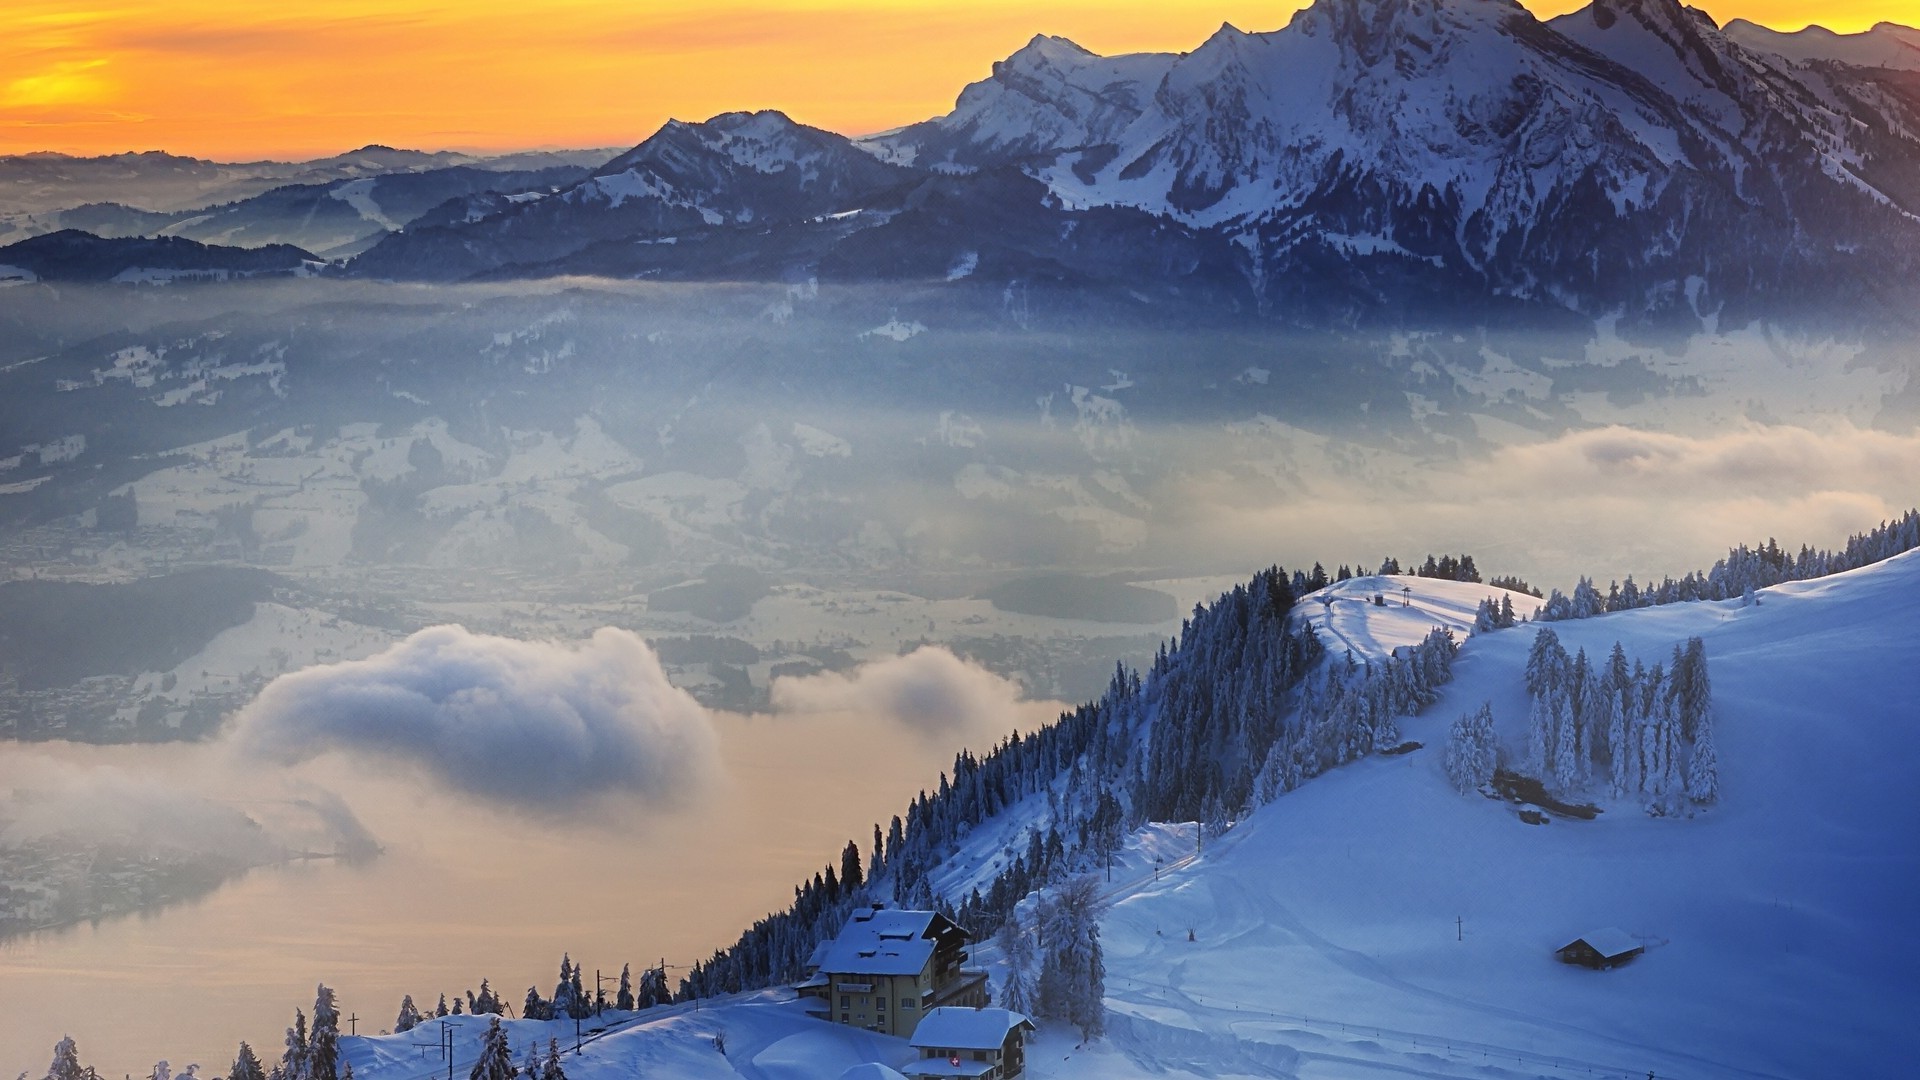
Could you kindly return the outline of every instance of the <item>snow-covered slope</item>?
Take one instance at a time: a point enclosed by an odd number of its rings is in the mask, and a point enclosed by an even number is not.
[[[1696,634],[1711,658],[1723,801],[1692,818],[1656,819],[1602,797],[1599,818],[1526,825],[1513,806],[1449,787],[1438,750],[1450,718],[1490,700],[1504,741],[1517,750],[1526,711],[1520,677],[1534,633],[1527,626],[1468,639],[1440,704],[1401,726],[1426,749],[1345,766],[1276,800],[1194,855],[1191,826],[1155,826],[1138,833],[1114,871],[1104,928],[1110,1035],[1085,1045],[1057,1026],[1044,1029],[1029,1059],[1029,1076],[1116,1079],[1165,1076],[1688,1077],[1896,1076],[1910,1063],[1903,1039],[1920,996],[1912,976],[1920,950],[1904,926],[1920,896],[1920,803],[1907,779],[1920,746],[1909,705],[1920,691],[1912,655],[1920,640],[1920,553],[1855,572],[1761,591],[1759,604],[1687,603],[1553,625],[1567,647],[1602,655],[1615,643],[1651,663]],[[569,1077],[834,1077],[861,1059],[900,1065],[913,1056],[905,1043],[804,1019],[783,990],[605,1020],[603,1034],[567,1063]],[[1415,588],[1411,606],[1370,602],[1379,581],[1359,578],[1308,598],[1303,612],[1368,658],[1408,643],[1434,623],[1462,628],[1487,587],[1398,577]],[[424,1077],[437,1069],[402,1037],[342,1040],[347,1057],[366,1080]],[[1643,957],[1602,973],[1558,964],[1553,951],[1581,933],[1615,925],[1646,946]],[[1003,829],[984,829],[951,863],[970,866],[1006,841]],[[554,1025],[509,1023],[517,1058]]]

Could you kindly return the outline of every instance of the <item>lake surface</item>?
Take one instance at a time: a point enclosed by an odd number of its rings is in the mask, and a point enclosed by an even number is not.
[[[49,757],[56,764],[176,777],[203,792],[243,789],[233,801],[247,809],[311,784],[338,792],[386,847],[382,857],[360,866],[316,861],[259,869],[194,903],[0,943],[0,1075],[43,1075],[62,1034],[75,1037],[82,1061],[109,1077],[145,1077],[164,1058],[176,1074],[196,1062],[205,1076],[225,1075],[243,1038],[271,1065],[297,1008],[310,1012],[318,981],[337,989],[343,1017],[357,1015],[361,1034],[390,1029],[404,993],[427,1010],[439,997],[478,988],[483,977],[517,1010],[531,984],[551,996],[563,950],[586,969],[617,979],[621,965],[686,964],[734,940],[752,921],[791,902],[793,886],[837,856],[849,838],[868,849],[874,821],[885,822],[950,765],[961,740],[932,737],[885,719],[840,714],[772,717],[715,716],[727,776],[695,804],[666,811],[619,804],[587,820],[540,821],[440,791],[412,773],[329,756],[297,771],[236,767],[218,746],[159,747],[7,746],[2,752],[16,774]],[[1027,729],[1058,714],[1057,704],[1023,703],[1005,727]]]

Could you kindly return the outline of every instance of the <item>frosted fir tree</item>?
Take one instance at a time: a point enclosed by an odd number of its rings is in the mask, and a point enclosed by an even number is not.
[[[1703,717],[1698,724],[1687,774],[1686,792],[1689,799],[1698,804],[1710,804],[1718,800],[1717,750],[1710,717]]]
[[[592,1004],[583,987],[583,973],[581,965],[574,965],[572,973],[568,1017],[575,1019],[583,1019],[592,1012]]]
[[[530,1041],[527,1046],[524,1061],[520,1068],[520,1076],[528,1078],[535,1078],[539,1077],[540,1057],[537,1047],[537,1043]]]
[[[615,1000],[615,1008],[622,1011],[632,1011],[635,1006],[635,1001],[631,982],[630,965],[623,964]]]
[[[82,1080],[85,1073],[78,1060],[76,1043],[71,1036],[65,1036],[56,1045],[51,1064],[45,1080]]]
[[[147,1080],[172,1080],[171,1068],[167,1059],[158,1060]]]
[[[266,1080],[260,1060],[247,1042],[242,1041],[228,1074],[227,1080]]]
[[[1527,770],[1531,775],[1544,777],[1552,761],[1552,740],[1553,708],[1545,696],[1536,696],[1532,700],[1529,716],[1529,734],[1526,764]]]
[[[502,1014],[505,1010],[504,1003],[495,992],[491,990],[489,980],[483,978],[481,989],[474,999],[474,1006],[472,1011],[478,1014]]]
[[[308,1047],[305,1076],[310,1080],[338,1080],[338,1026],[339,1018],[334,991],[321,983],[317,986],[312,1033]]]
[[[539,1075],[539,1080],[566,1080],[559,1047],[556,1039],[550,1037],[548,1051],[543,1067]],[[533,1080],[533,1075],[530,1071],[528,1080]]]
[[[1530,648],[1525,668],[1525,684],[1528,695],[1537,699],[1546,696],[1550,690],[1562,684],[1569,660],[1555,632],[1551,628],[1542,627],[1537,632]]]
[[[443,1018],[449,1015],[449,1010],[446,997],[443,992],[439,998],[438,1004],[435,1011],[436,1018]]]
[[[1104,907],[1098,881],[1089,875],[1066,882],[1049,901],[1042,904],[1039,932],[1046,952],[1043,962],[1040,1004],[1050,1016],[1067,1021],[1080,1028],[1083,1039],[1104,1034],[1104,959],[1099,937],[1099,917]]]
[[[463,1015],[464,1003],[462,998],[456,995],[452,1001],[451,1014],[455,1016]]]
[[[1488,701],[1474,713],[1461,715],[1452,725],[1445,757],[1445,768],[1450,781],[1460,792],[1469,793],[1480,789],[1492,781],[1496,767],[1497,757],[1491,705]]]
[[[279,1067],[286,1080],[305,1080],[308,1076],[306,1061],[308,1050],[307,1021],[304,1014],[296,1008],[296,1024],[287,1029],[283,1053]]]
[[[1711,684],[1703,639],[1697,636],[1690,638],[1678,654],[1676,665],[1676,694],[1681,738],[1689,740],[1696,739],[1699,727],[1705,722],[1711,703]]]
[[[1553,705],[1553,742],[1554,748],[1553,777],[1555,785],[1562,793],[1576,793],[1585,786],[1585,772],[1581,764],[1581,744],[1573,714],[1570,696],[1562,692]]]
[[[1511,628],[1516,626],[1518,621],[1512,603],[1511,595],[1501,595],[1500,607],[1496,623],[1496,628]]]
[[[546,1020],[553,1018],[548,1004],[539,994],[536,987],[530,986],[523,1001],[522,1012],[523,1018],[533,1020]]]
[[[1001,987],[999,999],[1002,1006],[1013,1011],[1031,1015],[1036,1012],[1035,989],[1033,980],[1034,954],[1034,943],[1029,929],[1015,910],[1002,925],[995,937],[1007,966],[1007,973]]]
[[[480,1053],[469,1075],[469,1080],[513,1080],[519,1073],[513,1064],[506,1034],[498,1016],[493,1016],[482,1038]]]
[[[1611,791],[1614,798],[1623,798],[1638,788],[1639,779],[1637,773],[1638,747],[1631,734],[1628,704],[1632,690],[1623,686],[1611,695],[1608,724],[1608,741],[1612,782]]]
[[[572,1017],[575,1009],[574,988],[576,978],[569,954],[563,954],[563,959],[556,988],[552,997],[554,1018]]]
[[[410,995],[404,995],[393,1029],[396,1034],[411,1031],[421,1023],[422,1018]]]
[[[1477,606],[1474,621],[1474,632],[1478,634],[1489,633],[1497,628],[1498,613],[1490,597],[1486,598],[1481,600]]]

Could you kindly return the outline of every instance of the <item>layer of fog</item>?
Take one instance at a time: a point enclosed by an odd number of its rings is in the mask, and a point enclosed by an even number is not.
[[[0,944],[0,981],[21,985],[59,973],[60,993],[10,1007],[0,1018],[1,1068],[33,1068],[62,1031],[74,1034],[88,1063],[107,1071],[138,1072],[156,1060],[225,1064],[240,1037],[268,1045],[323,978],[371,1031],[381,1029],[405,992],[420,1000],[477,987],[483,976],[514,1001],[529,983],[549,992],[561,952],[612,976],[622,964],[687,963],[728,942],[753,920],[790,902],[792,886],[834,860],[849,838],[868,848],[873,827],[904,811],[915,792],[934,787],[961,746],[983,751],[1013,729],[1029,730],[1058,716],[1061,703],[1024,700],[1017,686],[934,649],[865,666],[848,676],[804,676],[776,682],[779,712],[749,716],[684,707],[712,744],[682,743],[679,752],[713,755],[708,775],[664,801],[641,772],[585,803],[571,799],[563,771],[535,770],[559,812],[529,813],[524,786],[510,792],[482,790],[470,780],[511,770],[518,744],[563,738],[577,719],[566,700],[604,692],[606,673],[581,659],[600,643],[531,643],[466,634],[460,655],[429,673],[450,698],[462,680],[484,687],[488,663],[522,665],[518,685],[547,684],[551,697],[502,695],[480,724],[473,775],[436,770],[389,736],[358,738],[341,734],[381,723],[377,706],[357,725],[333,724],[327,750],[284,767],[259,757],[250,726],[277,722],[253,711],[235,733],[210,744],[128,747],[49,746],[18,774],[140,775],[159,788],[217,788],[223,805],[268,806],[335,791],[385,847],[381,858],[354,865],[297,865],[259,870],[204,899],[142,920],[118,920]],[[366,670],[342,663],[282,677],[304,687],[425,662],[418,641],[401,643]],[[459,737],[469,717],[438,716],[436,738]],[[102,1011],[83,1002],[142,1000],[139,1010]],[[166,992],[192,971],[193,995]]]

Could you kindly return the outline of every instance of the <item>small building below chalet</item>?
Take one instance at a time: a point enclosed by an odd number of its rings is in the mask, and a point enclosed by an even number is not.
[[[1644,947],[1639,941],[1618,928],[1608,927],[1589,932],[1557,949],[1557,954],[1562,963],[1575,964],[1596,969],[1608,969],[1628,961],[1644,952]]]
[[[982,1007],[987,1003],[986,972],[966,968],[968,936],[964,930],[938,912],[892,909],[876,904],[856,910],[838,936],[820,946],[809,960],[809,977],[794,987],[815,1014],[825,1019],[889,1035],[912,1037],[925,1015],[944,1006]]]
[[[931,1080],[935,1078],[969,1078],[973,1080],[1014,1080],[1024,1073],[1024,1039],[1035,1027],[1023,1014],[1000,1008],[941,1007],[925,1014],[910,1043],[922,1056],[901,1071],[910,1080]]]

